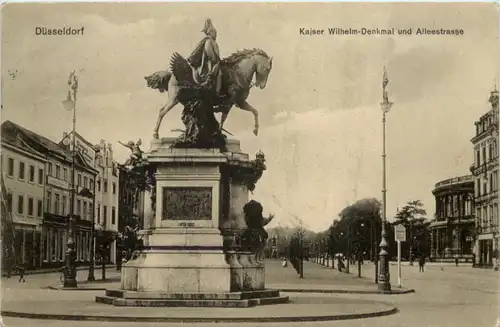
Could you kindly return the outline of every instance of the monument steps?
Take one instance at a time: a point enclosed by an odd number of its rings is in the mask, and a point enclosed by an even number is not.
[[[242,307],[252,307],[258,305],[266,305],[283,303],[287,303],[289,300],[288,296],[280,296],[280,291],[271,289],[235,292],[223,292],[219,293],[213,292],[194,293],[184,292],[152,292],[130,291],[115,289],[106,290],[105,296],[96,296],[95,302],[105,304],[116,306],[143,307]]]
[[[136,300],[145,299],[168,300],[244,300],[279,297],[279,290],[258,290],[234,292],[222,292],[218,293],[212,292],[202,292],[198,293],[184,292],[152,292],[130,291],[114,289],[109,289],[104,293],[108,297],[128,299],[138,299]]]
[[[215,307],[240,308],[253,307],[259,305],[270,305],[274,304],[287,303],[289,300],[288,296],[281,296],[277,296],[264,298],[236,299],[187,299],[183,298],[171,299],[141,299],[121,298],[109,296],[97,296],[95,300],[98,303],[106,304],[115,306],[132,307]]]

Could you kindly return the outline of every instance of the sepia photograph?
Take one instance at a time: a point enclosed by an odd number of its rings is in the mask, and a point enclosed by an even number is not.
[[[440,327],[500,326],[499,144],[500,26],[498,3],[255,2],[79,2],[3,4],[1,14],[1,257],[0,327],[25,327],[239,326]]]

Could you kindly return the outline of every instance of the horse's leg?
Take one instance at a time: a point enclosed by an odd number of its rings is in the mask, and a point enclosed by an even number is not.
[[[222,134],[223,128],[224,123],[227,118],[228,114],[228,112],[223,112],[221,116],[220,127],[220,131]]]
[[[239,107],[239,108],[243,110],[252,112],[252,113],[254,116],[254,129],[253,133],[256,135],[258,135],[259,126],[258,113],[257,109],[256,109],[250,105],[247,101],[243,101]]]
[[[153,138],[158,139],[159,135],[158,131],[162,121],[164,117],[173,107],[179,103],[177,99],[178,92],[178,88],[177,84],[174,80],[176,79],[172,78],[171,78],[169,82],[168,91],[168,102],[160,109],[157,121],[154,130]]]
[[[161,124],[162,120],[167,113],[176,105],[178,104],[178,100],[174,99],[175,100],[170,100],[160,109],[157,121],[154,130],[153,138],[158,139],[159,137],[158,131]]]

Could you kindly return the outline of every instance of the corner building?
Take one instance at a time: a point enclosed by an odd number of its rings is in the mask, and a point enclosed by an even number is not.
[[[429,226],[431,234],[431,251],[430,255],[431,259],[440,261],[448,259],[453,260],[457,258],[462,261],[468,262],[472,262],[473,239],[475,222],[474,215],[474,179],[472,175],[467,175],[448,179],[438,182],[432,192],[435,197],[436,204],[435,215],[435,219]]]
[[[470,169],[474,177],[475,187],[475,215],[476,245],[475,243],[476,266],[497,266],[498,253],[499,247],[499,232],[498,195],[498,169],[499,165],[498,144],[499,128],[498,130],[499,116],[499,92],[496,90],[491,92],[489,100],[491,108],[487,113],[482,116],[475,122],[476,130],[476,135],[471,139],[474,149],[474,163]]]

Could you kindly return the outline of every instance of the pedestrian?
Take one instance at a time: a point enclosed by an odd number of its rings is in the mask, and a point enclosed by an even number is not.
[[[424,272],[425,258],[426,257],[422,255],[421,257],[420,255],[419,262],[419,272]]]
[[[457,268],[458,266],[458,261],[459,263],[458,258],[455,258],[455,264]]]
[[[287,267],[287,260],[284,256],[282,259],[282,266],[283,268]]]
[[[24,277],[25,273],[25,266],[24,262],[21,262],[17,267],[17,268],[19,275],[19,279],[18,283],[19,282],[23,281],[21,282],[25,283],[26,281]]]

